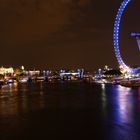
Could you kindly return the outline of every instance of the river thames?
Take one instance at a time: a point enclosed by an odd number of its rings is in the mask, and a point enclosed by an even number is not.
[[[68,82],[60,83],[62,82],[53,83],[37,82],[39,83],[16,84],[5,86],[0,90],[0,140],[27,140],[54,139],[52,140],[62,139],[66,140],[69,139],[73,139],[112,140],[139,140],[140,138],[140,88],[133,88],[135,89],[119,86],[121,85],[104,85],[106,84],[96,85],[91,83],[77,82]]]

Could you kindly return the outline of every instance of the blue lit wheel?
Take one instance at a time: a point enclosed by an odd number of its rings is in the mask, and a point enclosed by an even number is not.
[[[125,9],[131,0],[123,0],[123,3],[122,1],[121,5],[118,10],[115,21],[114,26],[114,36],[113,34],[114,38],[113,36],[114,40],[114,47],[115,55],[120,66],[122,68],[128,72],[134,72],[138,70],[139,68],[140,70],[140,67],[136,68],[131,68],[126,65],[123,60],[121,56],[119,44],[119,37],[120,25],[122,16]]]

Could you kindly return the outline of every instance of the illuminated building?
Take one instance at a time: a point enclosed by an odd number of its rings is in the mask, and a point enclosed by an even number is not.
[[[0,70],[0,74],[4,75],[7,74],[13,74],[14,73],[14,69],[11,67],[7,68],[1,67]]]

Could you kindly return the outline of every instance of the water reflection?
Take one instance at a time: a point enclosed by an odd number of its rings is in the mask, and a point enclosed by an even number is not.
[[[102,93],[101,97],[102,105],[103,115],[105,118],[107,111],[106,113],[107,101],[106,89],[106,85],[105,84],[101,84],[101,88],[102,90],[101,95]]]
[[[0,95],[4,94],[5,96],[7,92],[7,94],[8,94],[12,93],[13,96],[13,93],[16,93],[18,92],[18,83],[12,83],[14,84],[3,85],[0,90]]]
[[[106,127],[111,131],[107,131],[107,136],[109,140],[118,140],[123,138],[124,139],[136,138],[135,139],[139,138],[139,133],[136,133],[136,129],[138,128],[138,124],[136,122],[136,118],[140,117],[140,116],[135,116],[136,111],[137,107],[137,99],[135,95],[137,94],[139,95],[140,93],[137,93],[137,89],[133,89],[125,87],[119,85],[117,86],[107,86],[104,88],[102,88],[102,97],[103,99],[106,98],[105,100],[102,100],[102,109],[104,114],[106,114],[107,115],[103,118],[106,124]],[[106,101],[106,108],[104,107],[105,105],[104,101],[105,103]],[[140,90],[139,88],[138,91]],[[138,113],[137,115],[139,115]],[[107,113],[104,113],[105,112]]]
[[[21,84],[13,83],[15,84],[11,84],[3,86],[0,91],[0,115],[17,115],[25,113],[39,109],[44,108],[45,104],[45,98],[42,96],[44,92],[43,91],[43,87],[40,83],[35,86],[36,85]]]
[[[118,93],[116,97],[117,99],[116,98],[116,103],[118,107],[117,109],[116,107],[116,116],[119,116],[117,117],[116,118],[119,123],[133,123],[131,122],[133,119],[132,115],[133,113],[133,96],[129,95],[131,96],[128,95],[131,94],[131,89],[126,87],[118,86],[118,88],[116,90],[117,94]]]
[[[138,87],[138,98],[140,101],[140,87]]]
[[[133,89],[124,87],[117,85],[109,85],[103,84],[99,85],[95,85],[84,83],[70,83],[56,83],[47,84],[40,82],[38,83],[20,84],[16,84],[5,86],[0,90],[0,130],[5,129],[6,131],[8,126],[8,132],[10,135],[12,130],[23,128],[18,126],[26,126],[25,128],[29,127],[33,130],[32,135],[33,136],[35,135],[34,130],[37,129],[36,124],[37,121],[39,126],[38,132],[42,134],[40,127],[44,126],[45,134],[47,126],[49,131],[53,123],[53,127],[52,129],[57,128],[56,132],[52,131],[54,135],[54,133],[59,135],[61,133],[62,135],[66,133],[69,134],[72,132],[78,136],[84,136],[86,133],[86,138],[89,134],[94,140],[95,130],[97,135],[104,134],[100,131],[103,129],[106,136],[104,137],[108,140],[127,140],[132,139],[136,140],[140,138],[139,132],[140,128],[140,88]],[[12,120],[15,120],[15,122],[18,120],[17,124],[15,123],[14,129],[12,129],[6,124]],[[21,135],[25,135],[24,131]],[[46,125],[49,123],[50,121],[50,125]],[[16,131],[14,135],[17,135]],[[3,121],[5,123],[3,126]],[[27,132],[26,136],[29,134]],[[6,136],[3,134],[4,138]]]

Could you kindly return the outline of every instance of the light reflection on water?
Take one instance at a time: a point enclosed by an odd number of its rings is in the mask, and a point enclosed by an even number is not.
[[[45,83],[41,82],[40,83],[28,84],[15,84],[4,86],[0,91],[0,130],[8,127],[5,125],[1,125],[4,123],[1,121],[4,117],[6,125],[12,115],[15,121],[17,119],[19,124],[28,126],[30,121],[32,122],[32,114],[34,112],[42,111],[42,116],[37,115],[36,121],[38,120],[42,125],[46,123],[46,118],[49,114],[46,115],[42,110],[45,110],[45,113],[49,109],[54,111],[57,116],[59,116],[57,121],[57,117],[53,121],[55,122],[54,126],[59,128],[59,121],[67,123],[71,120],[70,124],[67,125],[71,126],[71,122],[73,124],[72,129],[71,127],[70,132],[77,131],[74,126],[78,121],[78,129],[81,129],[80,133],[81,135],[85,133],[88,135],[90,130],[92,132],[97,131],[100,135],[100,133],[105,135],[107,140],[127,140],[131,139],[138,140],[140,137],[139,133],[140,129],[140,88],[135,88],[135,89],[124,87],[117,85],[107,85],[103,84],[99,85],[81,84],[68,84],[63,83],[57,84],[53,83],[49,85]],[[97,127],[104,128],[104,132],[101,132],[101,130],[96,130]],[[14,124],[14,129],[19,129],[19,125]],[[25,114],[31,114],[29,117],[25,117]],[[99,120],[100,121],[100,117],[102,122],[100,126]],[[30,128],[34,129],[31,124]],[[70,109],[72,112],[68,113]],[[88,128],[82,128],[82,126],[86,127]],[[62,131],[56,130],[60,133]],[[41,117],[45,115],[45,118]],[[63,112],[67,111],[66,114]],[[12,128],[7,128],[10,130]],[[51,116],[51,118],[55,116]],[[25,122],[21,121],[25,120]],[[48,125],[44,125],[45,127]],[[32,135],[34,136],[34,132]]]
[[[120,86],[121,85],[115,86],[111,86],[111,87],[106,85],[105,87],[102,87],[102,108],[105,115],[104,120],[106,122],[106,126],[111,130],[107,132],[109,140],[114,139],[112,140],[125,139],[123,140],[132,139],[136,139],[136,140],[140,138],[140,136],[137,130],[139,130],[139,126],[140,122],[138,118],[140,117],[140,114],[135,114],[140,111],[138,109],[139,104],[138,100],[139,100],[140,92],[139,94],[140,89],[138,88],[134,89]]]
[[[115,118],[118,119],[119,122],[124,123],[130,123],[132,120],[133,119],[132,116],[133,102],[131,94],[130,96],[128,95],[132,93],[131,92],[131,89],[126,87],[118,86],[118,89],[117,87],[116,91],[118,94],[116,98],[116,100],[118,107],[116,110],[116,115],[119,116]]]
[[[39,92],[37,91],[36,90],[35,86],[31,85],[24,84],[20,84],[14,83],[15,84],[11,84],[3,86],[0,91],[0,115],[16,115],[20,113],[24,113],[39,109],[44,108],[44,100],[42,96],[40,96],[44,94],[43,93],[42,88],[43,90],[42,84],[39,84]]]
[[[14,84],[3,85],[1,88],[0,92],[1,96],[4,92],[4,94],[7,93],[12,93],[12,94],[18,91],[18,84],[16,83],[12,83]]]
[[[138,87],[138,98],[140,101],[140,87]]]
[[[102,108],[103,112],[103,115],[106,116],[107,111],[106,113],[107,101],[106,88],[105,84],[101,84],[101,88],[102,90],[101,95],[102,93],[101,97],[102,105],[103,110]]]

